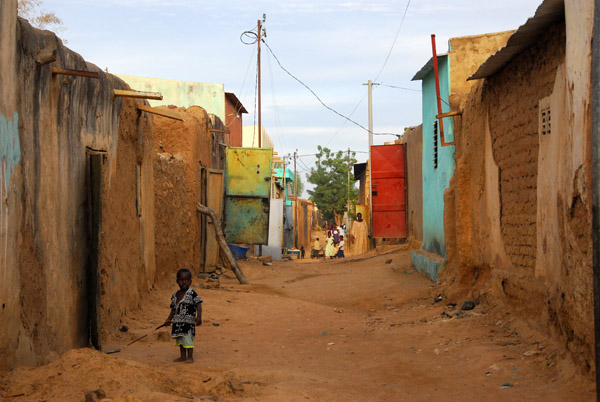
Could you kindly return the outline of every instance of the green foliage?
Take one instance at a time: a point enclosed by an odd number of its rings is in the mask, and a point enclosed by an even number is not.
[[[297,173],[297,195],[299,198],[302,197],[302,194],[304,190],[304,185],[301,174],[299,173]]]
[[[345,210],[348,196],[348,155],[341,150],[334,154],[330,149],[319,146],[317,155],[318,161],[315,167],[311,169],[307,176],[308,181],[315,186],[313,190],[308,190],[310,200],[314,201],[322,213],[324,219],[329,220],[334,219],[336,213],[338,214]],[[350,201],[356,201],[358,194],[352,174],[350,180]],[[355,153],[350,153],[350,169],[356,161],[355,157]]]

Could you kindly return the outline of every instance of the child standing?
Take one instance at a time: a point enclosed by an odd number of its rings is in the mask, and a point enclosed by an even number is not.
[[[338,251],[336,255],[337,258],[345,258],[344,251],[344,244],[345,244],[344,240],[344,236],[340,236],[340,241],[338,245]]]
[[[176,338],[176,344],[180,349],[180,357],[173,361],[180,362],[193,363],[193,353],[195,333],[195,326],[202,324],[202,300],[196,292],[190,288],[192,281],[192,274],[188,269],[182,268],[177,273],[177,283],[181,289],[173,294],[170,305],[171,311],[165,323],[172,323],[172,329],[171,334],[172,338]]]
[[[330,230],[327,234],[326,242],[325,255],[326,257],[333,258],[335,257],[334,242],[331,231]]]

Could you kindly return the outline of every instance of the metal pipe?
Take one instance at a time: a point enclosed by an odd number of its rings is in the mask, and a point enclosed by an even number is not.
[[[442,114],[441,96],[440,89],[439,77],[437,57],[435,34],[431,34],[432,49],[433,55],[433,59],[432,57],[433,62],[435,82],[436,88],[436,95],[438,114]],[[443,136],[443,120],[439,118],[439,130],[441,135]]]
[[[592,181],[593,245],[593,290],[594,312],[594,331],[596,382],[596,400],[600,402],[600,148],[600,31],[600,0],[594,0],[593,29],[592,52],[592,133]]]
[[[443,114],[442,110],[441,97],[440,85],[439,80],[439,74],[437,58],[437,52],[436,47],[435,34],[431,35],[432,46],[434,73],[436,88],[436,93],[437,105],[438,113],[436,117],[439,122],[439,131],[441,143],[441,146],[454,145],[454,142],[446,142],[445,139],[443,121],[443,117],[438,118],[438,116]]]

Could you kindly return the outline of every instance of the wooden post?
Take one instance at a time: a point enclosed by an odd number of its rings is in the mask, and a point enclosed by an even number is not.
[[[136,108],[139,110],[169,118],[184,121],[184,117],[182,114],[165,110],[164,110],[153,108],[149,106],[140,104],[136,104]]]
[[[163,98],[162,94],[158,92],[148,92],[132,90],[126,90],[114,89],[113,92],[115,96],[128,97],[132,98],[147,99],[158,100],[162,100]]]
[[[225,240],[221,227],[221,222],[214,210],[205,206],[198,202],[197,207],[197,211],[202,214],[209,216],[212,223],[215,229],[216,237],[223,255],[227,261],[239,282],[242,284],[248,284],[249,282],[233,256]]]
[[[78,76],[98,79],[100,74],[96,72],[77,70],[64,69],[60,68],[54,67],[52,69],[52,74],[60,74],[65,75]]]

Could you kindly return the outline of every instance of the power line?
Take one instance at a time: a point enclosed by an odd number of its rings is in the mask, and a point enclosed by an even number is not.
[[[275,59],[282,70],[312,93],[315,98],[327,109],[339,116],[347,120],[365,131],[369,132],[369,130],[365,127],[353,120],[337,111],[324,103],[321,99],[310,87],[295,76],[286,69],[281,63],[278,58],[270,47],[266,42],[267,41],[261,40]],[[390,135],[399,136],[402,134],[392,133],[371,133],[374,135]]]
[[[379,85],[382,86],[398,89],[412,91],[418,92],[422,92],[422,91],[418,89],[414,89],[410,88],[396,86],[390,85],[388,85],[380,83]]]
[[[340,127],[338,129],[327,143],[326,145],[329,145],[338,134],[345,125],[346,125],[347,121],[348,120],[344,120],[344,121]],[[362,103],[367,96],[367,94],[364,94],[360,101],[359,101],[350,114],[349,117],[351,117]]]
[[[395,36],[394,40],[385,60],[379,72],[373,81],[377,81],[384,69],[390,57],[395,45],[404,22],[411,0],[408,0],[406,7],[399,26]]]

